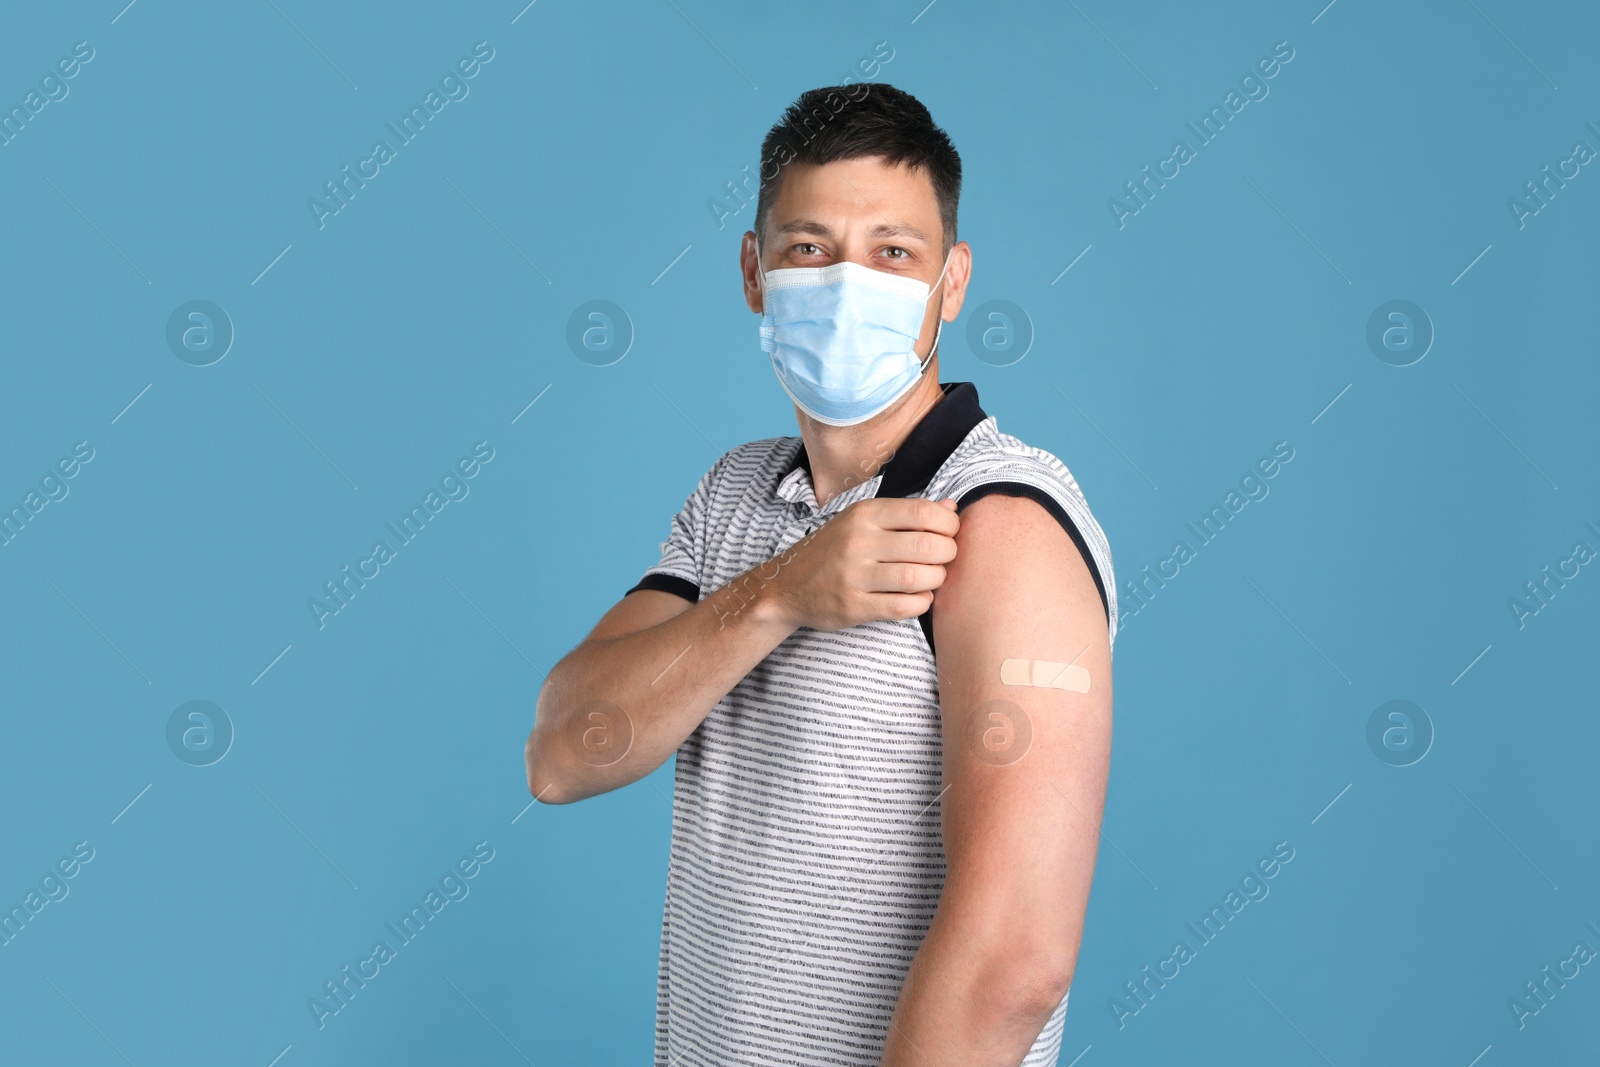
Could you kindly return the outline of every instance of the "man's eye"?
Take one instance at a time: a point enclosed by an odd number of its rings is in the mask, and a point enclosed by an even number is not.
[[[819,247],[811,243],[800,243],[794,246],[794,250],[800,254],[805,255],[814,253],[820,251]]]
[[[898,259],[905,258],[909,255],[908,251],[897,246],[892,246],[884,250],[887,253],[899,253],[899,255],[891,256],[890,258]]]

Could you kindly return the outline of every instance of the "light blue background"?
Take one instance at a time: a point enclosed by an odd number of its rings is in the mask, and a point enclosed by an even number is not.
[[[80,39],[96,56],[0,153],[0,502],[9,509],[80,439],[96,456],[0,554],[3,614],[0,903],[15,903],[80,839],[96,855],[0,954],[0,1060],[69,1064],[634,1063],[649,1058],[672,770],[577,806],[529,809],[521,755],[541,677],[655,559],[670,517],[718,454],[750,439],[798,432],[737,289],[736,251],[754,202],[719,227],[708,203],[757,161],[761,135],[800,90],[838,82],[882,40],[894,56],[876,75],[922,98],[963,154],[961,234],[976,250],[969,305],[945,342],[942,378],[973,381],[1000,427],[1066,461],[1109,535],[1121,579],[1152,565],[1279,440],[1296,458],[1118,636],[1115,748],[1104,835],[1060,1063],[1547,1064],[1600,1051],[1600,966],[1589,965],[1520,1031],[1506,1002],[1600,926],[1595,824],[1597,569],[1589,565],[1520,630],[1506,602],[1600,526],[1595,399],[1600,166],[1588,165],[1520,230],[1506,201],[1600,126],[1595,10],[1488,0],[1418,4],[990,5],[951,0],[761,8],[711,1],[319,5],[283,0],[223,5],[116,0],[9,11],[0,22],[0,103],[9,109]],[[495,850],[470,888],[319,1031],[306,1004],[480,840]],[[346,608],[319,630],[306,604],[481,439],[496,457]],[[1281,839],[1297,850],[1270,888],[1120,1030],[1108,1004]],[[1296,54],[1255,101],[1120,230],[1106,204],[1282,39]],[[482,39],[495,58],[322,229],[306,205]],[[1366,345],[1368,315],[1392,298],[1417,302],[1438,334],[1420,363],[1391,367]],[[168,716],[194,698],[224,707],[237,733],[224,760],[196,769],[167,747]],[[1395,768],[1367,747],[1367,718],[1391,698],[1425,708],[1437,737],[1420,763]],[[222,306],[237,334],[220,363],[191,367],[166,346],[168,316],[194,298]],[[619,304],[637,335],[621,361],[594,367],[567,347],[568,316],[594,298]],[[967,320],[989,299],[1023,307],[1035,335],[1026,359],[997,368],[966,346]]]

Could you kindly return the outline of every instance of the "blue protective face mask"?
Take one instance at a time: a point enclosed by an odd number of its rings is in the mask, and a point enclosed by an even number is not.
[[[769,353],[780,384],[802,411],[823,424],[838,426],[856,425],[880,414],[915,385],[936,352],[942,319],[927,358],[918,358],[913,347],[921,331],[928,300],[938,286],[845,261],[824,267],[786,268],[758,273],[765,297],[760,332],[761,348]],[[948,254],[939,281],[951,260]]]

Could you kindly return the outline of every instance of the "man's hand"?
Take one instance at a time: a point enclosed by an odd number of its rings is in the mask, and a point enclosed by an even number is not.
[[[839,630],[870,621],[914,618],[927,611],[946,576],[945,565],[956,557],[956,535],[960,526],[953,499],[936,502],[920,498],[868,498],[852,504],[778,558],[779,570],[773,578],[775,599],[787,623],[823,631]]]

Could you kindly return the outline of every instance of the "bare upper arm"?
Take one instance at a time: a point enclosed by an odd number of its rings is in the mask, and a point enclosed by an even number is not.
[[[1028,498],[995,494],[978,499],[962,512],[956,555],[937,594],[933,621],[939,668],[945,779],[948,789],[942,805],[947,877],[942,908],[977,937],[993,937],[1001,944],[1035,944],[1046,954],[1048,967],[1072,968],[1092,877],[1110,753],[1112,696],[1110,646],[1105,614],[1093,576],[1070,536],[1040,504]],[[1001,665],[1006,659],[1043,660],[1086,668],[1090,684],[1086,693],[1001,682]]]
[[[585,638],[584,642],[615,638],[657,625],[689,609],[693,604],[681,596],[655,589],[640,589],[629,593],[608,610]]]

